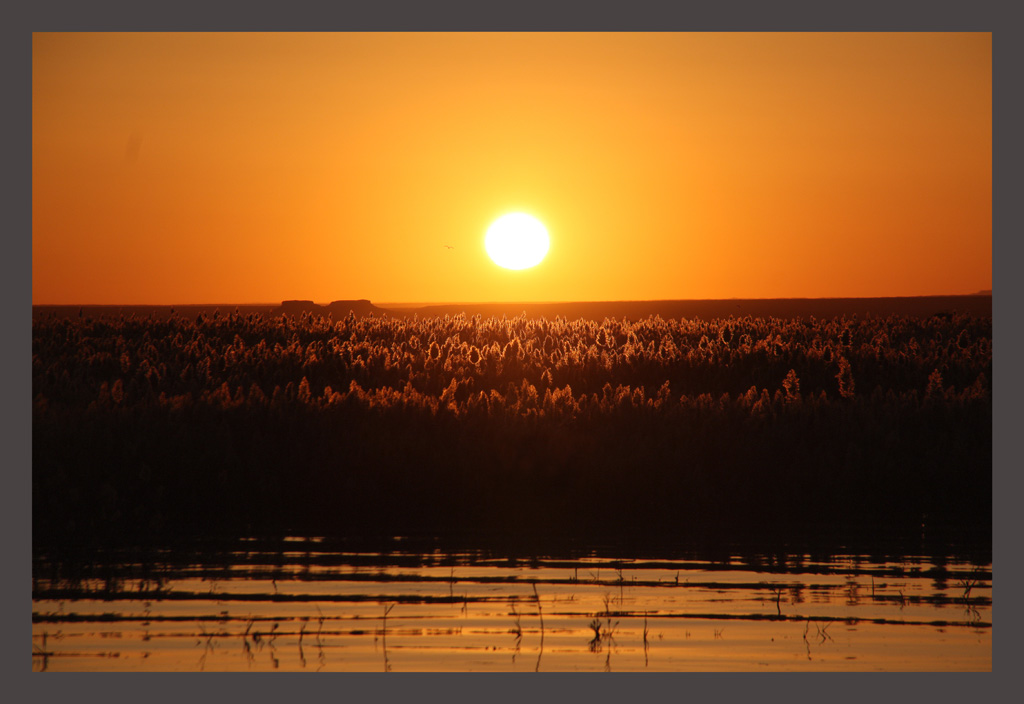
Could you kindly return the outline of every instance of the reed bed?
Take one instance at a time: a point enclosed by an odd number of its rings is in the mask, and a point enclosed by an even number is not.
[[[44,319],[33,322],[33,529],[37,541],[137,539],[195,533],[416,534],[460,533],[489,534],[665,535],[776,530],[798,532],[838,526],[881,526],[893,532],[919,531],[922,525],[983,533],[991,524],[992,318],[968,315],[807,318],[583,320],[465,316],[418,318],[233,315]]]

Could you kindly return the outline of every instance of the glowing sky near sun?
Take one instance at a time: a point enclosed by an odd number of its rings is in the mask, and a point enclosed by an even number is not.
[[[376,302],[630,300],[682,298],[878,296],[970,293],[991,287],[992,93],[991,34],[133,34],[41,34],[33,38],[33,303],[234,303],[369,298]],[[541,220],[550,234],[551,248],[541,265],[519,271],[498,268],[484,251],[484,232],[500,214],[526,212]]]

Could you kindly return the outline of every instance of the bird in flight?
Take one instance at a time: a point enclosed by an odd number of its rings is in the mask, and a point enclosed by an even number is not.
[[[450,245],[445,244],[444,247],[448,249],[454,249],[454,247]]]

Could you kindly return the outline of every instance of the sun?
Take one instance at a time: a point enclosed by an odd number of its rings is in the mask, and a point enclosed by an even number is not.
[[[523,213],[510,213],[500,217],[491,224],[485,236],[485,248],[488,254],[495,263],[504,268],[516,270],[525,269],[539,264],[547,254],[550,244],[548,233],[545,227],[538,219]]]

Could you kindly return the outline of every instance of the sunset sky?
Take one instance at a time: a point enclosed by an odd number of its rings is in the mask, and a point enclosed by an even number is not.
[[[410,34],[36,33],[33,40],[33,303],[38,304],[272,303],[301,297],[323,303],[355,297],[387,302],[556,301],[969,294],[992,286],[992,89],[991,34],[524,33]],[[548,256],[535,268],[513,271],[496,267],[484,250],[484,232],[499,215],[525,211],[545,223],[551,240]]]

